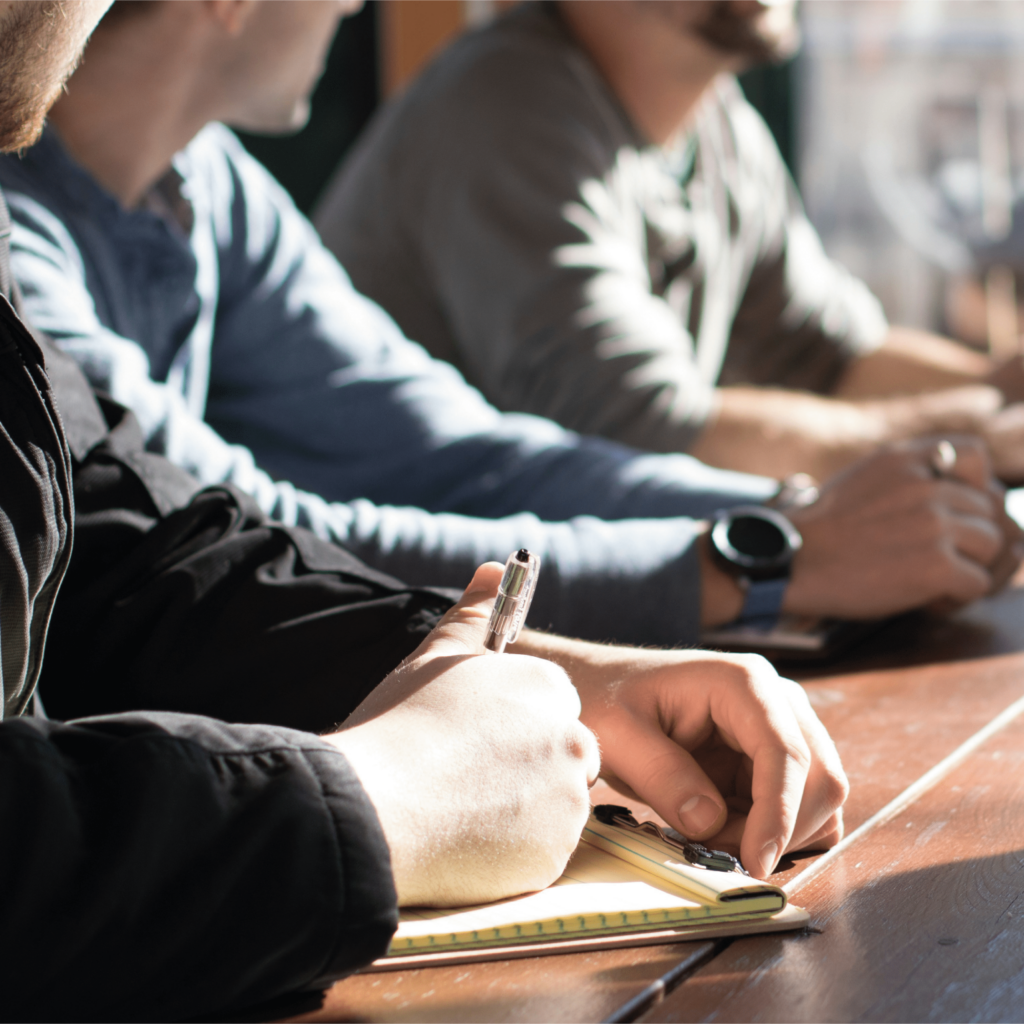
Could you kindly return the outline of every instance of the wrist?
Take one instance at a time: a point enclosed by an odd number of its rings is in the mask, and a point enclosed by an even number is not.
[[[707,628],[725,624],[736,619],[742,611],[746,596],[744,587],[736,577],[728,573],[716,563],[711,550],[710,527],[698,538],[698,548],[700,563],[701,597],[701,626]]]

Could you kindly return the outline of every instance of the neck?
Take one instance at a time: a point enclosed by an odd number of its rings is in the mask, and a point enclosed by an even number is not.
[[[168,169],[172,159],[216,113],[210,109],[213,90],[205,89],[201,48],[174,32],[179,23],[168,15],[178,4],[161,4],[150,14],[139,14],[132,21],[100,30],[88,46],[88,55],[68,85],[67,92],[52,109],[50,118],[72,156],[127,208],[135,207],[143,195]]]
[[[562,18],[571,33],[593,61],[636,126],[649,142],[663,146],[685,125],[709,85],[718,74],[730,67],[729,59],[688,33],[677,31],[658,14],[633,3],[608,0],[598,3],[578,3],[564,0],[557,5]]]

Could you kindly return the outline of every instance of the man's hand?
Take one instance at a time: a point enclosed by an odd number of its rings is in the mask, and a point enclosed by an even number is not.
[[[989,447],[995,472],[1001,480],[1014,484],[1024,483],[1024,403],[1018,402],[1001,410],[989,419],[985,425],[982,433]]]
[[[597,734],[602,750],[602,776],[628,797],[640,798],[683,835],[718,846],[738,846],[743,864],[754,876],[766,878],[786,850],[833,846],[843,835],[841,808],[849,789],[836,749],[798,684],[780,678],[766,660],[754,655],[733,655],[694,651],[661,651],[601,646],[526,631],[515,646],[559,662],[569,673],[582,699],[582,721]]]
[[[988,384],[999,389],[1002,393],[1008,405],[1016,403],[1024,402],[1024,356],[1019,355],[1009,358],[991,371],[986,380]]]
[[[858,619],[884,616],[935,603],[960,605],[1002,588],[1024,557],[1021,531],[1005,512],[1002,486],[993,480],[984,444],[978,438],[951,438],[958,454],[955,468],[948,478],[937,477],[931,465],[938,440],[922,438],[890,445],[829,481],[817,503],[790,515],[805,539],[795,561],[784,604],[786,611]]]
[[[417,650],[356,709],[339,732],[325,738],[345,753],[377,810],[391,853],[393,874],[401,905],[456,906],[488,901],[543,888],[558,878],[576,845],[589,812],[588,787],[597,777],[600,756],[593,735],[579,722],[580,698],[561,668],[549,662],[513,654],[485,654],[482,641],[503,567],[491,562],[479,569],[460,601]]]

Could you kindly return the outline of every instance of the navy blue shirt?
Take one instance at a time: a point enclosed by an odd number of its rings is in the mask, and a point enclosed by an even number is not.
[[[386,312],[359,293],[281,188],[224,127],[210,124],[174,160],[173,168],[134,210],[126,210],[69,157],[52,128],[24,157],[0,157],[0,175],[14,218],[12,269],[24,292],[27,315],[77,359],[93,384],[136,412],[149,450],[165,454],[205,484],[230,482],[251,495],[269,516],[341,543],[370,564],[414,584],[465,585],[475,565],[525,545],[541,554],[546,566],[530,622],[587,638],[670,644],[697,639],[700,576],[693,542],[700,518],[723,506],[762,500],[776,488],[773,480],[710,469],[683,455],[645,455],[609,441],[579,436],[539,417],[498,412],[452,368],[407,339]]]

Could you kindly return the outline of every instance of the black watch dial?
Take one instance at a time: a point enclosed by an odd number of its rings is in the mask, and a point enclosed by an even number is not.
[[[711,546],[717,562],[734,575],[741,575],[753,580],[775,579],[787,576],[794,556],[803,544],[801,535],[785,516],[775,510],[758,506],[742,506],[720,513],[715,517],[711,532]]]

